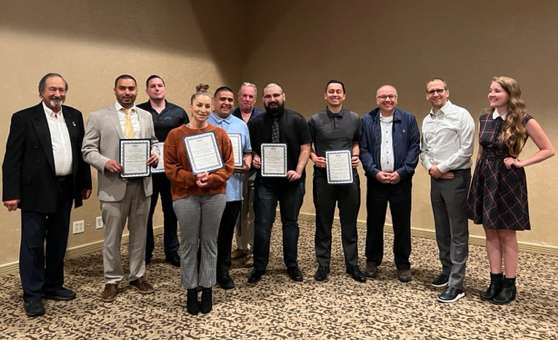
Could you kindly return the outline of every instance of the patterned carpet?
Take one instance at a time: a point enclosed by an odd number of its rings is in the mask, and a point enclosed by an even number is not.
[[[246,284],[249,271],[236,263],[231,273],[237,288],[227,291],[214,288],[214,310],[206,315],[191,316],[185,312],[185,290],[179,285],[179,270],[163,262],[161,238],[157,240],[155,257],[147,272],[148,278],[156,290],[155,294],[143,296],[123,284],[117,300],[112,303],[102,303],[99,296],[103,288],[102,257],[100,252],[66,262],[66,285],[77,292],[78,298],[70,302],[45,301],[46,316],[27,319],[23,310],[18,275],[0,277],[0,338],[5,339],[326,339],[558,339],[558,286],[555,282],[558,261],[556,257],[524,253],[520,254],[520,271],[517,300],[506,306],[496,306],[480,300],[477,295],[487,286],[488,270],[483,247],[471,246],[469,263],[465,285],[466,297],[454,304],[440,304],[435,298],[439,291],[430,286],[430,282],[440,272],[435,241],[414,237],[412,259],[413,282],[405,284],[398,282],[391,252],[391,234],[386,235],[386,259],[377,278],[364,283],[356,283],[345,272],[338,225],[335,227],[331,273],[328,281],[319,283],[312,278],[316,267],[313,248],[313,223],[301,222],[301,235],[299,243],[299,263],[305,277],[302,283],[291,282],[283,268],[280,226],[274,226],[270,264],[267,273],[256,286]],[[365,230],[360,229],[359,249],[364,249]]]

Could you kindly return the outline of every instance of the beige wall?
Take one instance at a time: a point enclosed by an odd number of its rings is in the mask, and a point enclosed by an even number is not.
[[[520,0],[506,1],[341,1],[331,2],[318,0],[281,2],[252,0],[246,2],[249,13],[247,21],[264,23],[247,31],[251,49],[244,61],[243,78],[262,84],[272,80],[281,83],[287,96],[287,106],[309,117],[324,107],[323,95],[325,83],[332,78],[343,80],[347,88],[346,106],[363,115],[375,106],[375,90],[383,84],[392,84],[399,89],[399,107],[416,114],[420,127],[429,107],[425,97],[425,82],[432,77],[443,77],[449,84],[452,102],[468,108],[476,120],[480,111],[487,106],[487,92],[493,75],[507,75],[517,79],[522,88],[529,112],[538,120],[558,148],[558,122],[554,119],[557,103],[556,95],[558,32],[554,14],[558,9],[556,1],[538,1],[535,6]],[[554,206],[557,196],[558,175],[553,170],[558,167],[558,156],[527,169],[532,231],[520,233],[519,239],[524,242],[558,247],[558,235],[555,230],[558,213]],[[429,199],[429,180],[420,162],[414,180],[412,222],[413,228],[433,230],[433,221]],[[313,213],[310,177],[303,211]],[[359,218],[362,222],[366,219],[365,198],[365,179],[361,183],[363,198]],[[532,154],[536,149],[531,140],[521,157]],[[472,235],[483,235],[482,227],[470,225]]]
[[[187,108],[190,96],[199,82],[207,82],[214,89],[222,84],[230,84],[235,87],[240,83],[240,50],[226,45],[221,37],[222,31],[239,37],[242,28],[237,22],[241,14],[240,8],[228,1],[212,1],[210,5],[195,1],[172,0],[167,2],[120,0],[77,1],[69,0],[47,1],[20,0],[16,1],[2,1],[0,5],[0,72],[4,80],[0,84],[0,91],[3,95],[2,112],[4,123],[0,125],[0,154],[4,154],[11,113],[38,103],[37,85],[41,77],[48,72],[59,72],[67,79],[69,87],[66,104],[81,110],[86,118],[90,111],[114,102],[113,86],[115,77],[128,72],[138,80],[139,91],[137,103],[146,101],[144,80],[151,74],[158,74],[166,80],[169,101]],[[0,212],[0,226],[2,233],[0,252],[0,265],[17,262],[20,236],[20,213],[9,213],[3,208]],[[95,217],[100,215],[96,191],[83,207],[72,212],[72,221],[85,219],[86,233],[70,236],[68,248],[103,241],[103,230],[95,230]],[[154,223],[160,225],[162,221],[159,215]],[[95,189],[97,171],[93,170]]]
[[[437,75],[448,80],[452,101],[469,109],[475,118],[487,104],[486,93],[492,76],[503,74],[514,77],[520,82],[529,111],[542,125],[553,141],[557,141],[558,125],[551,117],[557,105],[555,93],[557,74],[558,30],[554,18],[558,3],[551,0],[540,1],[534,6],[520,0],[500,1],[347,1],[341,2],[313,1],[196,1],[168,0],[156,2],[143,0],[45,1],[20,0],[0,3],[0,69],[4,124],[0,124],[0,136],[7,137],[10,116],[15,111],[38,103],[36,88],[39,78],[47,72],[59,72],[68,80],[70,87],[66,103],[79,109],[85,114],[114,101],[113,79],[121,73],[130,73],[137,78],[141,89],[138,102],[146,101],[143,84],[146,77],[155,72],[166,79],[169,100],[185,107],[196,84],[203,81],[215,87],[224,83],[236,89],[241,80],[253,81],[261,86],[270,81],[281,82],[287,95],[287,106],[308,116],[324,107],[323,86],[331,77],[343,80],[348,88],[346,106],[362,114],[374,107],[375,88],[387,82],[399,89],[399,106],[416,114],[420,124],[429,107],[424,97],[425,81]],[[533,231],[520,234],[520,241],[558,247],[558,237],[553,228],[558,217],[555,206],[558,157],[527,169]],[[432,230],[432,219],[428,196],[429,182],[420,164],[414,180],[413,228]],[[0,266],[17,261],[20,229],[19,214],[1,210],[0,217],[3,240],[0,249]],[[70,236],[70,248],[101,241],[103,232],[94,229],[95,216],[101,214],[95,194],[83,207],[73,212],[71,221],[84,219],[88,225],[84,234]],[[312,214],[311,183],[309,179],[303,212]],[[365,220],[365,182],[363,178],[363,200],[359,220]],[[523,155],[532,154],[536,149],[530,141]],[[482,235],[481,227],[471,227],[472,234]],[[2,142],[0,148],[1,155],[6,145]]]

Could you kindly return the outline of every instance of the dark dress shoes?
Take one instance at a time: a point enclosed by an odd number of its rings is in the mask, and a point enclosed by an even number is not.
[[[61,289],[54,291],[47,291],[45,294],[44,299],[56,300],[61,301],[66,301],[71,300],[76,298],[76,293],[73,291],[69,289],[65,288],[61,288]]]
[[[265,271],[254,269],[250,275],[248,281],[248,283],[254,284],[261,280],[262,277],[265,273]]]
[[[329,267],[319,265],[314,277],[316,281],[323,281],[327,279],[329,271]]]
[[[231,278],[229,273],[227,272],[224,273],[219,275],[217,275],[217,281],[218,283],[221,287],[222,288],[226,290],[231,289],[235,287],[234,280]]]
[[[366,282],[366,278],[364,274],[362,273],[358,267],[359,266],[354,266],[356,267],[351,267],[347,268],[346,272],[356,281],[359,282]]]
[[[301,272],[298,267],[299,266],[295,266],[287,269],[287,272],[290,278],[294,281],[299,282],[303,281],[303,277]]]
[[[177,252],[173,252],[168,254],[167,253],[165,261],[173,266],[178,267],[180,267],[180,257]]]
[[[45,310],[41,300],[37,300],[39,301],[35,301],[25,302],[24,305],[25,312],[28,317],[34,317],[38,316],[43,315],[45,314]]]

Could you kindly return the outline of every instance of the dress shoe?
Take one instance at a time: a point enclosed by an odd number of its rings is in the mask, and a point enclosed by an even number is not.
[[[231,259],[238,259],[243,257],[247,255],[248,251],[246,250],[239,249],[237,248],[231,252]]]
[[[198,299],[198,291],[197,287],[192,289],[187,289],[187,309],[188,313],[192,315],[196,315],[199,313],[200,309],[200,305]]]
[[[54,291],[48,291],[43,298],[46,299],[56,300],[61,301],[66,301],[71,300],[76,298],[76,293],[73,291],[69,289],[62,287],[61,289]]]
[[[25,312],[28,317],[34,317],[38,316],[43,315],[45,314],[45,310],[41,300],[36,300],[38,301],[34,301],[26,302],[24,304],[24,308]]]
[[[491,303],[499,305],[508,304],[516,298],[516,288],[515,283],[516,279],[515,278],[504,278],[503,280],[502,287],[499,293],[490,300]]]
[[[400,282],[410,282],[412,279],[411,273],[409,269],[398,269],[397,272],[397,276]]]
[[[226,290],[231,289],[235,287],[234,282],[234,280],[230,277],[229,272],[225,272],[225,273],[217,275],[217,281],[220,286],[224,289]]]
[[[245,263],[244,262],[244,267],[247,268],[253,268],[254,265],[254,261],[253,256],[248,256]]]
[[[365,272],[365,276],[368,277],[372,278],[376,278],[378,274],[378,267],[376,263],[374,262],[367,262]]]
[[[319,265],[314,277],[316,281],[323,281],[327,279],[329,271],[329,267]]]
[[[212,309],[212,289],[211,287],[209,288],[203,288],[202,291],[200,307],[200,311],[205,314],[205,313],[209,313]]]
[[[111,302],[115,300],[118,293],[118,283],[114,284],[106,284],[104,290],[101,295],[101,297],[102,301],[107,302]]]
[[[301,272],[298,267],[299,266],[295,266],[287,269],[287,272],[290,278],[294,281],[299,282],[303,281],[303,277]]]
[[[254,284],[260,281],[262,277],[265,273],[265,271],[254,269],[250,275],[248,281],[248,283]]]
[[[135,280],[129,282],[130,286],[136,289],[139,293],[144,294],[149,294],[154,292],[154,290],[152,286],[148,283],[146,279],[143,276]]]
[[[351,275],[351,276],[355,281],[360,282],[366,282],[366,278],[364,274],[362,273],[358,267],[359,266],[354,266],[356,267],[348,267],[346,270],[347,274]]]
[[[181,261],[180,257],[177,252],[173,252],[166,255],[165,261],[173,266],[178,267],[180,267],[180,263]]]
[[[481,300],[485,301],[489,301],[493,299],[496,295],[498,295],[502,288],[503,278],[503,273],[498,273],[496,274],[490,273],[491,280],[488,288],[485,292],[480,294],[480,296]]]
[[[443,273],[442,273],[434,280],[431,283],[433,287],[440,288],[448,286],[449,276]]]
[[[465,296],[465,294],[463,290],[455,288],[456,287],[449,287],[437,297],[438,302],[449,303],[455,302]]]

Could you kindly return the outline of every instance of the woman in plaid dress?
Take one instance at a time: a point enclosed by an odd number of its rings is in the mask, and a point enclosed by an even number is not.
[[[486,292],[481,294],[481,299],[497,304],[507,304],[516,298],[515,280],[518,260],[518,247],[516,230],[530,230],[526,183],[524,167],[544,160],[554,155],[552,144],[537,121],[525,112],[525,104],[520,97],[521,91],[516,81],[508,77],[501,76],[493,78],[488,96],[490,108],[480,116],[479,142],[480,146],[476,166],[468,199],[468,217],[478,224],[483,224],[486,237],[486,248],[491,270],[491,282]],[[531,138],[539,149],[535,154],[521,161],[517,158],[526,142],[527,136]],[[505,277],[502,271],[502,262],[504,263]]]

